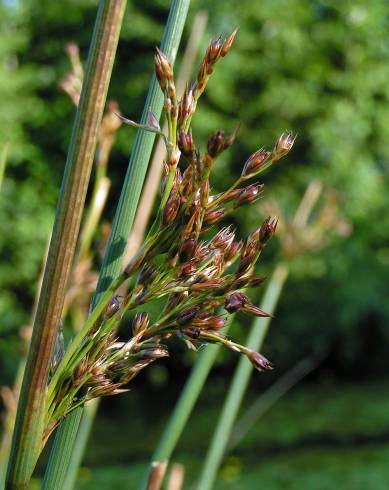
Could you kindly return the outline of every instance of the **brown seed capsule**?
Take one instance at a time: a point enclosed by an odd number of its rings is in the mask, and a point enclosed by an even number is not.
[[[241,206],[246,204],[250,204],[258,200],[261,197],[264,184],[255,183],[248,186],[241,191],[238,197],[235,202],[234,207],[235,209]]]
[[[247,178],[251,176],[256,174],[261,168],[265,162],[270,158],[271,152],[265,150],[261,148],[249,157],[244,166],[242,173],[242,177]]]
[[[220,221],[225,215],[225,211],[222,209],[218,210],[216,210],[206,213],[204,220],[204,224],[207,225],[212,225]]]
[[[247,357],[256,369],[260,371],[268,370],[272,370],[274,368],[273,367],[269,360],[267,360],[264,356],[257,352],[253,351],[248,351],[246,354]]]

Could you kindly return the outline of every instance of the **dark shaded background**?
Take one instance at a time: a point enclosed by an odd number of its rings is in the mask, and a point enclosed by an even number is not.
[[[254,377],[245,406],[303,358],[324,351],[327,355],[315,372],[271,410],[225,462],[217,488],[256,488],[259,480],[266,489],[294,488],[325,489],[341,484],[348,489],[384,489],[389,476],[388,463],[389,410],[386,383],[389,367],[387,351],[389,305],[386,285],[389,277],[388,186],[389,126],[389,6],[386,1],[250,0],[204,2],[193,0],[184,38],[185,43],[195,13],[200,9],[209,9],[209,21],[203,47],[214,35],[240,28],[233,51],[219,66],[199,107],[194,126],[196,137],[205,144],[207,136],[215,129],[231,130],[239,120],[242,125],[238,141],[215,168],[214,188],[223,188],[234,180],[248,155],[263,145],[269,147],[285,128],[298,133],[295,147],[285,162],[265,176],[265,199],[276,199],[284,214],[291,217],[309,181],[319,179],[336,203],[336,220],[322,238],[321,248],[290,260],[290,275],[263,352],[277,365],[274,373]],[[74,112],[66,95],[59,91],[57,83],[70,68],[63,48],[68,41],[77,41],[85,60],[96,11],[96,0],[69,1],[27,0],[20,2],[0,2],[0,141],[11,142],[6,174],[0,197],[0,383],[11,385],[22,346],[18,330],[28,322],[45,243],[52,224]],[[195,357],[176,346],[171,360],[151,367],[134,384],[129,394],[104,402],[80,477],[80,488],[134,488]],[[166,0],[129,1],[109,94],[119,102],[122,112],[135,120],[140,114],[153,65],[153,47],[159,43],[169,4]],[[223,351],[174,458],[187,464],[189,481],[198,470],[237,358]],[[124,127],[113,152],[108,173],[114,184],[103,220],[112,220],[135,133]],[[244,209],[234,220],[242,237],[262,219],[260,205]],[[276,239],[264,256],[260,272],[269,275],[282,253]],[[243,341],[247,325],[243,322],[236,324],[234,335]]]

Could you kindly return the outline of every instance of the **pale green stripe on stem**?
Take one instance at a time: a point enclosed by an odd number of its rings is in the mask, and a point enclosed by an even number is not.
[[[88,58],[85,80],[73,128],[63,180],[41,293],[39,300],[20,398],[13,437],[13,441],[8,468],[7,488],[13,489],[26,488],[40,452],[45,414],[46,389],[52,351],[63,306],[67,283],[73,260],[97,139],[98,131],[102,116],[116,49],[123,2],[116,1],[101,1],[96,22]]]
[[[241,356],[225,401],[219,421],[214,433],[209,449],[205,458],[203,467],[198,485],[198,490],[210,490],[213,486],[217,471],[226,449],[230,436],[242,399],[247,387],[253,368],[252,364],[245,357]],[[285,282],[288,274],[288,268],[285,264],[281,263],[276,268],[268,284],[263,300],[260,307],[271,314],[274,313]],[[271,321],[271,317],[260,317],[255,320],[252,326],[246,345],[249,348],[256,351],[261,348]]]
[[[92,303],[93,307],[97,304],[112,281],[119,276],[122,268],[122,258],[133,222],[155,138],[155,134],[138,131],[132,151],[128,169],[113,223],[111,235],[103,261],[96,293]],[[53,488],[48,485],[53,477],[63,485],[55,488],[59,490],[73,488],[83,452],[95,414],[91,413],[82,419],[89,426],[77,435],[71,428],[73,424],[72,419],[80,421],[83,408],[77,408],[61,424],[55,438],[62,439],[67,446],[73,448],[67,454],[63,454],[60,443],[53,448],[46,473],[44,489]],[[173,0],[161,44],[161,49],[173,63],[177,53],[189,6],[190,0]],[[163,104],[163,97],[155,77],[153,76],[149,89],[142,116],[141,123],[146,123],[148,110],[152,111],[158,119],[161,115]],[[57,476],[57,470],[54,464],[58,457],[57,452],[61,453],[59,457],[66,458],[66,464],[61,466],[61,477]],[[81,444],[81,449],[75,449],[77,444]]]

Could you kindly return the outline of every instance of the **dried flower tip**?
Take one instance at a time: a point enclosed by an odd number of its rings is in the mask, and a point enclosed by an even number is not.
[[[187,133],[183,132],[185,131],[180,131],[179,135],[178,136],[178,146],[183,155],[187,157],[191,157],[193,155],[195,148],[192,134],[191,130]]]
[[[173,188],[163,210],[162,217],[162,225],[167,226],[171,224],[177,216],[180,205],[180,195]]]
[[[251,314],[258,317],[272,317],[272,315],[266,312],[265,311],[249,302],[241,309],[246,313]]]
[[[156,46],[155,63],[155,70],[158,81],[162,91],[165,92],[168,83],[173,82],[173,70],[171,65],[168,59],[164,53]]]
[[[259,239],[262,245],[265,245],[268,241],[274,234],[276,230],[278,222],[277,218],[272,220],[269,216],[264,222],[260,228],[259,231]]]
[[[220,52],[220,56],[224,57],[229,51],[230,50],[233,43],[238,30],[238,28],[236,28],[226,39],[224,42]]]
[[[109,318],[111,318],[120,308],[120,302],[117,296],[113,296],[108,303],[105,310],[105,316]]]
[[[230,246],[226,251],[225,249],[224,256],[225,262],[228,263],[235,259],[237,257],[241,250],[243,245],[241,241],[233,241]]]
[[[211,42],[207,50],[205,58],[209,64],[213,64],[214,63],[219,59],[223,44],[221,37],[219,36],[218,38],[212,41]]]
[[[271,152],[264,150],[266,149],[261,148],[249,157],[244,166],[242,173],[242,177],[247,178],[256,174],[261,168],[266,161],[267,161],[271,154]]]
[[[141,313],[137,313],[134,318],[132,324],[132,326],[133,336],[137,335],[142,332],[143,332],[148,328],[149,322],[149,318],[147,313],[143,312]]]
[[[245,353],[247,358],[248,358],[255,368],[260,371],[270,370],[274,369],[270,361],[265,358],[264,356],[257,352],[249,350]]]
[[[154,128],[159,131],[161,129],[158,121],[156,117],[150,109],[148,112],[147,121],[148,125],[153,128]]]
[[[273,160],[277,161],[278,160],[287,154],[291,149],[294,143],[296,136],[293,136],[292,132],[288,131],[283,133],[282,134],[279,138],[275,146],[273,153]]]
[[[212,239],[209,243],[209,249],[220,249],[223,251],[230,247],[231,245],[234,240],[235,234],[231,229],[231,227],[227,227],[222,229],[212,238]]]
[[[238,207],[246,204],[250,204],[258,200],[261,196],[264,185],[262,184],[256,183],[250,185],[243,189],[241,191],[234,205],[235,210]]]

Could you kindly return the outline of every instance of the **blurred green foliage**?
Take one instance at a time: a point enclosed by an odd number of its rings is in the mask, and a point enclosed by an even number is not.
[[[317,347],[330,346],[329,363],[338,375],[388,371],[387,357],[383,355],[388,335],[385,325],[389,318],[389,306],[385,289],[389,276],[388,214],[389,92],[389,4],[382,0],[367,5],[365,1],[304,0],[220,1],[192,0],[192,17],[200,9],[210,9],[208,32],[203,41],[204,47],[214,33],[229,33],[237,24],[240,28],[233,51],[217,68],[194,122],[195,133],[205,146],[206,137],[218,127],[230,131],[239,120],[242,124],[240,135],[230,154],[222,157],[215,173],[215,189],[234,181],[246,157],[261,146],[271,147],[281,132],[287,128],[298,133],[295,147],[287,159],[265,176],[267,187],[265,198],[275,198],[291,217],[309,181],[316,178],[335,190],[343,215],[353,229],[350,237],[332,239],[331,245],[317,253],[301,256],[291,263],[292,273],[266,347],[267,352],[281,371]],[[10,155],[0,201],[0,353],[3,376],[9,381],[19,343],[18,334],[19,327],[28,322],[45,243],[49,234],[60,184],[74,111],[67,97],[58,88],[58,82],[70,68],[63,50],[67,42],[76,41],[85,60],[95,14],[96,0],[67,0],[60,2],[26,0],[1,3],[0,39],[1,141],[10,141]],[[109,96],[118,100],[123,114],[135,119],[139,116],[153,64],[153,48],[159,41],[169,4],[168,0],[148,2],[129,0]],[[134,133],[127,128],[122,130],[111,160],[109,172],[114,184],[105,217],[111,219],[124,174]],[[242,211],[234,220],[242,237],[261,220],[259,207]],[[274,244],[266,253],[262,272],[269,273],[280,251]],[[229,363],[230,355],[224,353],[223,362]],[[237,333],[244,336],[244,322]]]

